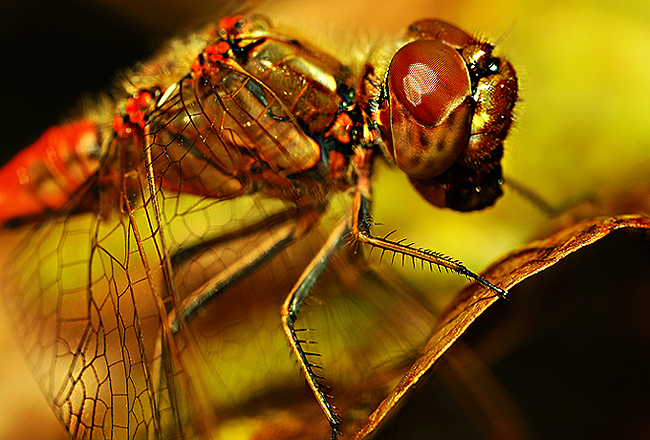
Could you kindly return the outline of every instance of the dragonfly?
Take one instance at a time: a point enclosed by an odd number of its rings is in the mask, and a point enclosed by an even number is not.
[[[55,414],[75,439],[304,438],[350,438],[381,400],[385,399],[425,344],[434,318],[419,296],[369,263],[364,248],[454,272],[505,298],[506,291],[446,255],[374,233],[371,213],[373,168],[381,159],[405,172],[414,189],[434,206],[461,211],[481,210],[501,196],[503,144],[512,123],[519,86],[512,63],[494,54],[494,46],[448,23],[430,18],[414,22],[400,37],[378,47],[357,65],[350,65],[278,29],[263,15],[227,16],[168,47],[127,74],[114,97],[84,118],[51,128],[0,170],[0,220],[3,234],[19,242],[1,272],[7,306],[29,363]]]

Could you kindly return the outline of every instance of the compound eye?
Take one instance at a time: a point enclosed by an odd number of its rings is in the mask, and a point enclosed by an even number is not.
[[[418,40],[407,44],[395,54],[390,66],[387,81],[389,104],[388,119],[381,114],[379,119],[383,137],[391,140],[385,142],[387,151],[400,169],[414,179],[428,179],[440,175],[452,165],[468,145],[474,111],[476,103],[471,95],[470,78],[464,59],[453,47],[439,40]],[[389,130],[385,127],[387,119]]]
[[[405,108],[417,122],[425,126],[435,126],[440,124],[471,92],[470,80],[466,65],[460,54],[450,46],[438,40],[419,40],[407,44],[396,53],[390,65],[388,77],[389,91]]]

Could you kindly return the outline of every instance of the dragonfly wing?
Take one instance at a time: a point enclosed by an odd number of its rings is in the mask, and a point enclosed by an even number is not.
[[[160,323],[157,305],[158,288],[152,282],[150,273],[161,266],[156,254],[146,250],[155,246],[155,237],[139,231],[140,213],[135,212],[132,217],[112,215],[104,219],[96,214],[58,215],[30,229],[3,273],[10,297],[9,311],[15,322],[17,333],[38,380],[57,415],[75,438],[146,438],[146,431],[153,432],[158,424],[158,409],[152,393],[150,365]],[[91,197],[95,195],[93,188],[89,188],[80,196]]]
[[[215,384],[205,372],[205,359],[233,360],[218,348],[201,343],[213,326],[199,319],[188,319],[188,325],[171,330],[184,302],[191,301],[192,295],[217,274],[246,256],[279,229],[293,226],[298,217],[295,205],[257,193],[223,200],[181,192],[171,186],[152,189],[145,164],[120,168],[118,164],[129,164],[134,145],[127,145],[107,157],[102,168],[61,211],[36,225],[4,232],[12,237],[23,236],[2,272],[8,298],[8,308],[27,357],[51,405],[73,437],[90,439],[201,438],[216,423],[213,414],[220,404],[206,386]],[[269,311],[254,295],[239,292],[242,305],[250,298],[254,309],[247,318],[253,329],[269,321],[257,316]],[[292,257],[301,262],[309,256],[285,256],[281,258],[282,279],[291,281],[289,266],[299,273],[301,263],[291,263]],[[218,307],[208,321],[223,323],[242,307]],[[218,362],[208,370],[227,378]],[[279,329],[279,305],[272,315]],[[201,308],[201,316],[213,309]]]
[[[326,438],[331,429],[314,396],[306,385],[289,347],[280,322],[280,310],[286,296],[323,244],[331,223],[325,218],[320,228],[286,248],[265,265],[203,305],[200,311],[188,318],[186,330],[192,334],[199,353],[203,380],[219,422],[212,434],[229,439],[235,429],[244,438]],[[313,288],[301,310],[296,326],[302,339],[306,340],[305,349],[313,354],[309,359],[319,365],[318,373],[324,376],[334,403],[343,419],[344,438],[354,433],[365,419],[389,393],[415,359],[433,327],[434,315],[426,302],[401,282],[360,258],[350,246],[343,246]],[[227,242],[221,241],[194,254],[174,267],[179,285],[189,286],[190,280],[201,280],[197,292],[223,283],[221,256]],[[290,222],[245,235],[248,248],[263,242],[272,229],[290,228]]]

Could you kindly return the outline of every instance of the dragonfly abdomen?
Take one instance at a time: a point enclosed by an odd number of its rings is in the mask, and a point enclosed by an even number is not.
[[[34,143],[22,151],[0,169],[0,223],[5,223],[11,220],[38,217],[49,211],[59,210],[77,189],[99,168],[101,143],[96,122],[89,120],[80,120],[63,125],[51,127]]]

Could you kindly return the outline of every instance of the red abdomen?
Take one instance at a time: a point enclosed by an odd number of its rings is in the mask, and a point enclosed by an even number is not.
[[[60,209],[70,196],[99,166],[100,148],[96,124],[89,120],[81,120],[60,126],[51,127],[34,143],[19,153],[0,169],[0,225],[12,219],[37,217],[49,211]]]

